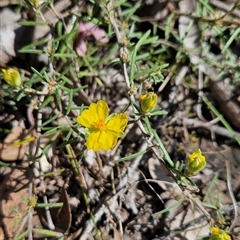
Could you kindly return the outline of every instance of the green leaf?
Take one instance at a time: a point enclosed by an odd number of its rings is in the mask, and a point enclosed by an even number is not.
[[[1,161],[0,162],[0,166],[7,167],[11,166],[9,165],[11,164],[7,164]]]
[[[233,34],[229,39],[222,50],[222,54],[223,53],[228,49],[229,49],[230,46],[235,39],[235,38],[239,36],[240,32],[240,28],[239,27],[235,29],[237,30],[233,33]]]
[[[168,114],[168,112],[164,110],[158,109],[157,109],[153,111],[152,110],[151,115],[155,116],[158,115],[164,115]]]
[[[137,52],[141,46],[142,44],[143,46],[143,42],[146,41],[146,40],[150,34],[151,31],[150,30],[148,31],[140,38],[135,47],[132,53],[131,58],[130,75],[130,87],[132,87],[133,86],[134,76],[136,61]]]
[[[64,82],[65,83],[58,86],[60,86],[64,85],[66,83],[70,85],[73,85],[72,81],[68,78],[65,76],[63,75],[65,74],[61,74],[56,72],[57,73],[55,73],[57,77],[58,75],[58,78],[63,80]]]
[[[150,74],[159,70],[160,70],[160,67],[158,66],[154,66],[154,67],[147,69],[136,74],[135,73],[135,78],[138,78],[145,75]]]
[[[138,157],[145,154],[145,153],[149,151],[147,150],[143,150],[145,151],[141,151],[137,153],[124,157],[119,159],[114,162],[118,163],[124,161],[128,161]]]
[[[22,26],[47,26],[47,23],[38,21],[19,21],[18,24],[20,24]]]
[[[35,74],[37,74],[38,77],[42,79],[44,78],[42,74],[34,68],[32,66],[31,69]]]
[[[73,58],[77,57],[76,53],[56,53],[55,52],[54,57],[65,58]]]
[[[44,207],[53,208],[58,208],[63,206],[63,203],[61,202],[57,203],[46,203],[48,204],[44,203],[37,203],[36,207],[41,208],[46,208]]]
[[[51,103],[54,99],[54,97],[52,96],[48,96],[41,105],[40,108],[41,109],[42,109],[46,106],[50,104],[48,103]]]
[[[216,206],[212,204],[202,203],[204,207],[206,207],[214,210],[218,210],[218,206],[217,208]]]
[[[167,20],[167,22],[165,28],[165,33],[164,31],[165,35],[165,40],[168,40],[170,36],[171,30],[172,29],[171,25],[173,21],[174,15],[175,17],[174,13],[171,13]]]
[[[154,136],[156,140],[159,145],[159,146],[163,152],[164,154],[164,158],[168,163],[171,167],[174,167],[175,164],[174,164],[169,155],[168,152],[163,144],[156,131],[154,130],[152,130]]]
[[[67,107],[66,115],[68,115],[70,113],[72,104],[73,102],[73,89],[70,89],[69,94],[68,102],[69,100]]]
[[[29,230],[26,230],[26,231],[22,233],[13,239],[16,240],[20,240],[25,239],[25,236],[27,236],[29,232]]]
[[[154,212],[153,216],[157,216],[165,213],[169,211],[173,208],[181,204],[184,200],[184,198],[181,198],[181,199],[177,201],[163,210],[155,213]]]
[[[42,150],[42,155],[45,155],[52,146],[52,145],[56,139],[57,139],[60,134],[60,132],[55,132],[55,133],[48,142]]]
[[[43,54],[44,53],[43,50],[33,49],[22,49],[17,51],[20,53],[24,53],[39,54]]]
[[[44,235],[42,236],[57,237],[62,237],[63,235],[62,233],[56,232],[49,230],[41,229],[33,228],[33,232],[39,234]]]
[[[51,124],[54,120],[59,118],[59,115],[55,115],[43,123],[42,124],[41,126],[43,127],[49,124],[50,122]]]

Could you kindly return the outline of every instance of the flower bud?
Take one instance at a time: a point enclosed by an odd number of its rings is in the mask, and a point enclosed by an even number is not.
[[[157,96],[154,92],[150,92],[142,95],[140,95],[140,108],[143,113],[148,113],[152,111],[155,107],[157,102],[158,97]]]
[[[1,69],[1,72],[2,70],[4,80],[11,86],[16,88],[20,88],[22,85],[22,80],[18,71],[13,68],[10,68],[6,69]]]
[[[185,173],[183,174],[187,177],[195,175],[200,171],[206,166],[206,160],[205,156],[203,156],[200,149],[198,149],[193,152],[193,153],[188,155],[188,160],[186,166]]]
[[[123,61],[121,62],[127,63],[125,62],[129,62],[130,58],[129,57],[129,53],[126,47],[122,47],[121,49],[120,47],[120,59]]]
[[[220,229],[217,227],[213,227],[209,230],[211,231],[211,235],[210,240],[231,240],[230,234],[229,236],[225,231]]]

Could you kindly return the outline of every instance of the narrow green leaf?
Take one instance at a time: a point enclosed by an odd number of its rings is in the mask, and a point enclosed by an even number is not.
[[[61,133],[57,132],[50,138],[52,139],[49,139],[49,141],[42,150],[42,155],[45,155],[52,146],[52,145],[56,139],[57,139],[60,134]]]
[[[147,39],[142,42],[142,45],[149,44],[149,43],[153,44],[157,39],[158,41],[158,36],[154,36],[152,37]]]
[[[208,197],[211,201],[211,196],[212,190],[214,186],[215,185],[218,178],[219,174],[217,171],[214,175],[213,179],[211,181],[210,186],[209,186],[205,195],[203,199],[203,202],[205,202]]]
[[[7,167],[11,166],[10,165],[10,164],[5,163],[1,161],[0,162],[0,166]]]
[[[33,228],[33,232],[36,233],[40,234],[44,236],[57,237],[62,237],[63,235],[62,233],[56,232],[49,230],[41,229]]]
[[[54,55],[55,57],[64,58],[73,58],[78,56],[74,53],[55,53]]]
[[[150,55],[150,53],[148,52],[144,52],[146,53],[138,54],[136,57],[136,61],[143,59],[141,60],[146,60],[146,57],[147,59]]]
[[[38,77],[42,79],[44,78],[42,74],[34,68],[32,66],[31,69],[35,74],[37,74]]]
[[[184,200],[184,198],[181,198],[181,199],[177,201],[163,210],[155,213],[154,212],[153,216],[157,216],[165,213],[169,211],[173,208],[181,204]]]
[[[69,93],[69,97],[68,102],[69,100],[68,104],[66,114],[67,115],[70,113],[72,105],[73,99],[73,89],[70,89]]]
[[[175,15],[173,14],[175,13],[171,13],[167,20],[167,22],[165,28],[165,33],[164,31],[165,36],[165,40],[168,40],[170,36],[170,34],[172,27],[171,28],[172,21]]]
[[[151,125],[149,119],[149,117],[148,116],[144,116],[144,118],[143,118],[145,123],[147,127],[148,133],[150,135],[152,135],[152,130]]]
[[[154,67],[147,69],[136,74],[135,73],[135,78],[138,78],[145,75],[150,74],[159,70],[160,70],[159,66],[154,66]]]
[[[15,240],[19,240],[26,239],[24,237],[28,235],[29,231],[30,230],[26,230],[26,231],[22,233],[13,239]]]
[[[156,109],[158,110],[154,110],[152,113],[151,111],[151,115],[155,116],[158,115],[164,115],[168,114],[168,112],[164,110]]]
[[[166,149],[158,135],[155,130],[152,130],[154,136],[156,140],[159,145],[159,146],[163,152],[164,154],[164,158],[168,163],[171,167],[174,167],[174,164],[171,159]]]
[[[67,93],[69,93],[70,89],[62,85],[59,85],[58,88],[59,88],[66,92]]]
[[[148,31],[140,38],[135,47],[132,54],[131,58],[130,75],[130,87],[132,87],[133,86],[134,76],[136,62],[136,58],[137,52],[142,44],[147,38],[150,34],[151,31],[150,30]]]
[[[58,208],[63,206],[63,203],[61,202],[59,203],[47,203],[49,204],[42,203],[38,203],[36,206],[36,207],[41,208],[46,208],[44,207],[53,208]]]
[[[83,90],[89,86],[85,85],[74,89],[73,90],[73,94],[75,94],[82,90]]]
[[[215,15],[215,13],[214,9],[210,6],[208,1],[204,0],[199,0],[204,7],[213,15]]]
[[[51,103],[53,101],[54,97],[52,96],[48,96],[42,104],[41,103],[40,109],[42,109],[46,106],[50,104],[48,103]]]
[[[22,49],[17,52],[21,53],[25,53],[38,54],[43,54],[43,50],[33,49]]]
[[[42,123],[41,127],[43,127],[49,124],[50,122],[51,124],[54,120],[59,118],[59,115],[53,115],[52,117],[43,123]],[[51,98],[52,98],[52,97],[51,96]]]
[[[45,133],[46,135],[51,134],[57,131],[62,131],[63,126],[61,125],[62,126],[52,127],[54,128],[49,127],[51,128],[46,128],[42,127],[43,130],[47,130]]]
[[[212,204],[203,203],[203,206],[214,210],[218,210],[218,207]]]
[[[228,49],[229,49],[230,46],[237,36],[239,37],[240,31],[240,27],[239,27],[237,28],[236,29],[236,30],[233,34],[229,39],[225,45],[221,52],[223,53]]]
[[[59,109],[61,113],[62,111],[62,106],[61,97],[59,92],[57,88],[55,92],[56,104]]]
[[[76,143],[76,141],[79,139],[75,138],[71,138],[73,139],[65,140],[64,138],[64,142],[58,145],[57,148],[57,149],[61,149],[67,145],[69,144]],[[83,138],[85,137],[83,136],[82,136]]]
[[[114,162],[118,163],[124,161],[128,161],[138,157],[145,154],[145,153],[149,151],[147,150],[143,150],[145,151],[141,151],[137,153],[124,157],[119,159]]]
[[[65,169],[59,169],[54,171],[43,173],[45,174],[41,174],[41,176],[45,178],[46,177],[52,177],[56,175],[58,175],[65,171]]]
[[[63,83],[68,83],[69,85],[73,85],[72,81],[68,78],[62,74],[56,73],[56,76],[58,76],[60,80],[61,79],[65,82]],[[62,83],[61,85],[63,85]]]
[[[25,49],[23,50],[28,49],[32,49],[34,47],[43,45],[47,43],[48,42],[48,38],[43,38],[43,39],[30,43],[30,44],[23,47],[22,50]]]
[[[20,24],[22,26],[47,26],[47,23],[39,21],[19,21],[18,24]]]

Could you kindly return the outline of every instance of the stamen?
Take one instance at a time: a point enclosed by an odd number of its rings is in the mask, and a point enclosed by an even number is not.
[[[100,121],[99,119],[97,123],[96,121],[95,127],[100,130],[104,130],[105,129],[105,125],[104,121],[100,119]]]

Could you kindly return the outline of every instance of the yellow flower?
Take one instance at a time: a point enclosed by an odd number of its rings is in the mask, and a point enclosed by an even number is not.
[[[140,96],[140,108],[143,113],[148,113],[152,111],[155,107],[157,102],[158,97],[157,96],[154,92],[149,92],[149,93],[141,95]]]
[[[6,69],[1,69],[1,72],[2,70],[4,80],[11,86],[13,87],[20,88],[22,85],[22,80],[18,71],[13,68],[10,68]]]
[[[203,156],[200,149],[198,149],[193,152],[193,153],[188,155],[188,161],[186,165],[186,169],[184,175],[188,177],[196,174],[203,169],[206,165],[206,160],[205,156]]]
[[[127,116],[125,113],[115,114],[108,116],[108,111],[109,111],[107,103],[100,99],[97,103],[91,103],[88,109],[84,110],[81,115],[77,117],[77,122],[86,128],[88,135],[86,145],[89,150],[97,151],[102,149],[103,150],[108,150],[112,148],[116,145],[118,138],[124,136],[124,130],[128,122]]]
[[[220,229],[217,227],[213,227],[209,230],[211,231],[211,236],[210,240],[231,240],[230,234],[229,236],[225,231]]]

